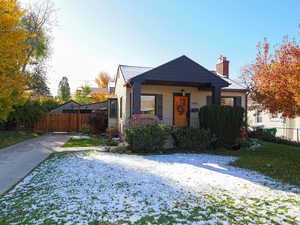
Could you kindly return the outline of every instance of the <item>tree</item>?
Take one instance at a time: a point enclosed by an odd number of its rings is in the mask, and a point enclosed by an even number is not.
[[[91,94],[91,102],[95,103],[96,102],[102,102],[107,100],[110,95],[110,94],[104,92],[98,91],[96,92]]]
[[[43,0],[32,3],[27,6],[27,13],[22,17],[21,24],[24,29],[30,34],[33,34],[26,40],[26,44],[30,46],[26,52],[26,58],[25,62],[22,67],[22,72],[27,74],[28,80],[26,90],[29,90],[30,95],[39,96],[46,96],[50,94],[49,89],[47,85],[47,65],[46,63],[48,59],[50,54],[51,34],[51,30],[55,23],[55,17],[54,15],[55,11],[53,3],[49,0]]]
[[[17,0],[0,0],[0,121],[6,121],[9,114],[13,110],[13,106],[20,102],[23,96],[27,80],[25,75],[22,71],[22,67],[26,61],[27,57],[26,53],[31,46],[26,45],[26,40],[32,36],[21,26],[21,18],[25,12],[21,10]]]
[[[43,96],[46,97],[50,95],[50,90],[47,84],[47,74],[46,65],[42,62],[40,62],[40,63],[36,65],[30,73],[28,78],[28,81],[26,85],[26,90],[29,96],[39,97]]]
[[[95,80],[96,83],[99,88],[106,88],[110,80],[110,78],[107,73],[103,72],[100,72],[98,76]]]
[[[70,87],[68,82],[68,78],[64,76],[63,78],[62,76],[62,80],[59,83],[58,91],[58,95],[61,100],[62,101],[64,102],[69,100],[71,98],[70,91]]]
[[[56,107],[60,104],[54,99],[48,98],[42,98],[41,100],[37,100],[27,99],[21,104],[14,106],[14,111],[10,113],[7,121],[6,124],[5,124],[7,128],[11,128],[20,126],[27,127],[31,127],[31,126],[34,122],[38,121],[40,114],[48,112]]]
[[[265,39],[263,43],[259,43],[257,47],[258,51],[255,63],[248,66],[243,70],[242,76],[250,91],[250,97],[262,107],[272,113],[282,113],[282,116],[292,118],[296,116],[300,116],[300,50],[299,41],[294,40],[290,40],[286,36],[279,47],[278,46],[272,54],[269,42]]]
[[[77,90],[75,94],[75,99],[78,103],[82,104],[86,104],[91,103],[91,99],[90,95],[92,90],[88,85],[84,85],[79,89],[81,90]]]

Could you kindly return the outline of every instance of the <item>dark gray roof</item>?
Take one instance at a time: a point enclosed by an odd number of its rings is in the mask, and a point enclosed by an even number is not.
[[[84,109],[97,110],[103,110],[107,109],[107,101],[102,101],[104,102],[100,102],[85,104],[80,106],[80,109]]]
[[[58,106],[50,111],[51,112],[57,113],[61,113],[64,111],[62,110],[69,109],[73,109],[79,106],[80,106],[82,105],[77,102],[73,100],[70,100]]]
[[[229,85],[229,83],[218,76],[197,63],[185,56],[180,57],[175,59],[162,65],[152,69],[150,69],[138,75],[137,71],[134,77],[129,79],[134,82],[142,80],[165,81],[175,82],[198,83],[212,83],[220,85],[224,87]]]

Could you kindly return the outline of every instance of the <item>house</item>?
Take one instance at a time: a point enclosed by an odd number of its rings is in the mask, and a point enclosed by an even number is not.
[[[73,100],[69,100],[71,101],[68,101],[51,110],[52,113],[60,114],[69,113],[73,113],[80,108],[80,104],[77,102]]]
[[[58,107],[50,111],[53,113],[60,114],[64,114],[83,113],[89,113],[102,111],[107,111],[107,101],[101,102],[92,103],[88,104],[84,104],[82,105],[77,102],[73,100],[71,100],[67,102],[58,106]]]
[[[292,118],[285,118],[283,117],[279,114],[273,114],[267,111],[268,110],[263,110],[258,107],[249,107],[250,109],[248,112],[248,122],[249,126],[255,129],[256,128],[264,128],[262,129],[276,128],[276,136],[284,138],[289,140],[296,141],[300,142],[300,117]],[[249,106],[254,106],[255,103],[254,103],[249,100]]]
[[[220,57],[216,67],[216,71],[211,71],[205,68],[196,62],[185,56],[182,56],[173,60],[154,68],[135,66],[119,65],[115,80],[115,86],[114,97],[109,99],[109,110],[108,108],[109,119],[108,126],[111,128],[118,128],[122,134],[128,123],[129,120],[133,114],[147,114],[156,115],[163,124],[174,126],[191,126],[195,127],[199,126],[198,117],[199,108],[207,104],[228,105],[239,105],[247,109],[246,88],[231,79],[229,75],[229,62],[224,56]]]

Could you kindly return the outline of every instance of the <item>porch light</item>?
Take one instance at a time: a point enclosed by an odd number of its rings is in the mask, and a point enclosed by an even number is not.
[[[181,92],[182,92],[182,96],[186,96],[184,95],[186,94],[184,89],[182,89]]]

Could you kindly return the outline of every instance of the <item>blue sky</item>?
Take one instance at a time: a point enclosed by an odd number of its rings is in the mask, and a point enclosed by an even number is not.
[[[257,43],[266,36],[273,46],[279,43],[284,35],[288,35],[292,37],[299,37],[299,30],[296,25],[300,22],[300,2],[291,0],[284,1],[278,0],[249,1],[235,0],[218,1],[214,0],[189,0],[185,1],[149,0],[53,0],[57,9],[58,26],[54,29],[53,54],[50,64],[49,77],[49,84],[52,94],[56,95],[58,83],[62,76],[68,76],[72,91],[87,81],[95,87],[94,79],[100,71],[106,71],[113,77],[119,64],[146,66],[157,66],[182,55],[186,55],[207,68],[214,70],[217,58],[221,55],[227,56],[230,61],[230,69],[231,77],[235,78],[239,76],[241,68],[255,59]],[[21,2],[27,2],[32,0],[21,0]]]

